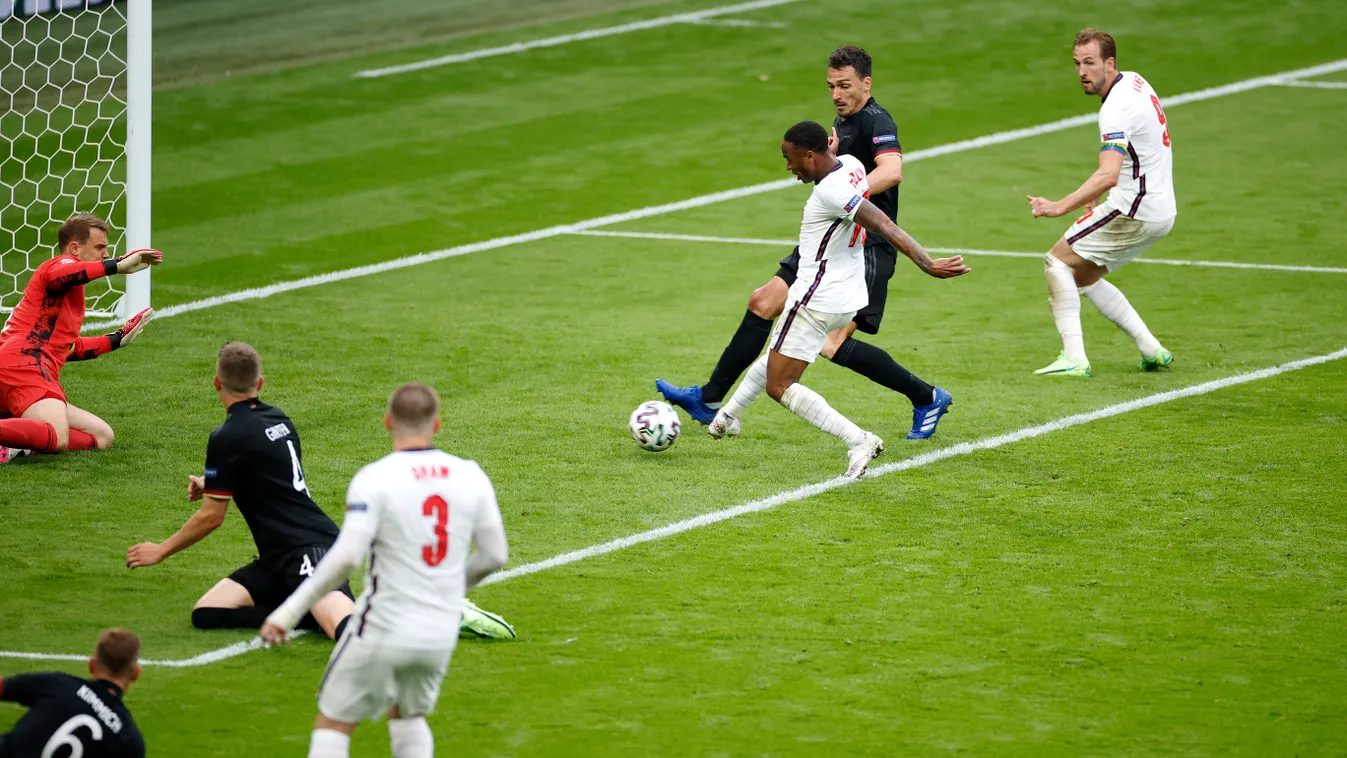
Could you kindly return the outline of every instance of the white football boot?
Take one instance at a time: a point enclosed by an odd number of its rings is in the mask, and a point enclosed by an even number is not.
[[[726,416],[723,412],[718,411],[715,417],[707,428],[707,433],[714,439],[720,439],[724,437],[733,437],[738,435],[741,430],[741,423],[739,419]]]
[[[848,449],[849,467],[845,475],[847,479],[855,479],[864,475],[870,462],[884,451],[884,444],[881,438],[872,433],[866,432],[861,443]]]

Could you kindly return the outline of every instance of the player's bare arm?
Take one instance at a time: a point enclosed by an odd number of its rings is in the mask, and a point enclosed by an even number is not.
[[[919,243],[890,219],[876,206],[867,200],[863,200],[855,216],[855,221],[866,229],[883,237],[910,259],[924,272],[933,277],[944,279],[960,276],[968,273],[972,270],[964,264],[961,256],[933,259]]]
[[[1123,162],[1123,152],[1111,149],[1102,149],[1099,155],[1099,168],[1074,192],[1059,201],[1054,202],[1042,197],[1027,196],[1034,217],[1057,217],[1069,214],[1085,205],[1094,203],[1107,191],[1117,185]]]
[[[875,157],[876,168],[868,174],[867,180],[871,196],[884,192],[902,182],[902,155],[897,152],[888,152]]]
[[[170,538],[160,543],[141,543],[128,548],[127,565],[131,569],[154,565],[175,554],[199,542],[222,525],[228,509],[230,500],[207,495],[202,498],[202,504],[194,515]],[[193,483],[189,485],[189,499],[190,495]]]

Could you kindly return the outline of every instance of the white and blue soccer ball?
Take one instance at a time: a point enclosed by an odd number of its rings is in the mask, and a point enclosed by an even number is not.
[[[632,437],[641,448],[654,452],[664,451],[673,446],[680,433],[680,420],[676,411],[665,402],[652,400],[641,404],[631,413],[629,426]]]

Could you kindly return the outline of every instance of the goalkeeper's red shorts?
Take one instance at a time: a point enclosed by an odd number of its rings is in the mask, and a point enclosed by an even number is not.
[[[66,402],[66,396],[60,384],[47,380],[37,368],[25,367],[0,367],[0,418],[7,416],[19,418],[34,404],[44,399],[53,398]]]

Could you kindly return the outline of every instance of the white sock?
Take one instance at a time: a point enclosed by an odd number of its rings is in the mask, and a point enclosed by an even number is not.
[[[343,732],[329,729],[313,729],[308,758],[349,758],[349,752],[351,736]]]
[[[388,724],[393,758],[433,758],[434,750],[434,742],[432,733],[424,717],[415,718],[389,719]]]
[[[1099,312],[1115,324],[1133,339],[1142,355],[1149,358],[1162,347],[1160,342],[1152,335],[1144,322],[1123,293],[1115,286],[1102,279],[1096,283],[1080,290],[1095,306]]]
[[[781,404],[799,417],[814,425],[819,429],[842,440],[850,447],[860,444],[865,438],[865,431],[831,407],[823,397],[801,384],[797,383],[790,386],[782,395]]]
[[[762,392],[766,386],[766,382],[768,354],[765,353],[749,367],[740,383],[731,396],[720,409],[730,418],[738,418],[741,414]]]
[[[1080,299],[1072,268],[1048,252],[1044,257],[1044,266],[1049,295],[1049,301],[1053,317],[1063,342],[1063,351],[1067,358],[1074,361],[1087,361],[1083,339],[1083,333],[1080,317]]]

